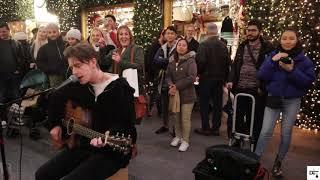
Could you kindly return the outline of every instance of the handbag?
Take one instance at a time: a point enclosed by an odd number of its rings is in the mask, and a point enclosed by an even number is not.
[[[140,95],[134,99],[135,110],[136,118],[137,119],[143,118],[146,114],[147,110],[147,103],[146,99],[144,95]]]
[[[135,97],[134,101],[135,109],[136,119],[140,119],[144,117],[146,115],[147,111],[147,103],[146,99],[144,95],[140,95],[137,97]],[[130,62],[133,63],[134,63],[134,47],[131,47],[130,56]]]
[[[282,98],[279,96],[267,96],[266,103],[266,107],[268,107],[272,109],[280,109],[282,106]]]

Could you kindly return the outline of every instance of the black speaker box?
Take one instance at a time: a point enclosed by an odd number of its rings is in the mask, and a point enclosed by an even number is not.
[[[220,180],[219,178],[226,180],[252,180],[256,177],[260,167],[259,158],[256,154],[248,150],[242,149],[235,147],[231,147],[227,145],[216,145],[210,147],[206,149],[206,158],[201,162],[197,166],[193,171],[194,172],[197,180]],[[208,176],[201,179],[197,178],[198,177],[203,175]]]

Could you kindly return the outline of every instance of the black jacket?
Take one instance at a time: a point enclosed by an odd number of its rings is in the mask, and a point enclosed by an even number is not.
[[[101,70],[105,72],[108,72],[112,65],[112,63],[106,63],[108,64],[104,63],[107,62],[107,56],[111,51],[115,49],[115,46],[111,45],[107,45],[104,47],[99,49],[99,51],[98,62]]]
[[[137,133],[134,124],[135,119],[134,102],[134,96],[133,98],[134,89],[130,87],[127,81],[123,78],[118,78],[110,83],[100,95],[96,99],[91,85],[81,85],[78,83],[70,85],[56,92],[49,97],[48,128],[51,129],[56,126],[62,126],[61,119],[64,118],[65,110],[65,103],[69,100],[80,106],[91,110],[92,124],[91,130],[92,129],[103,134],[108,130],[110,131],[110,135],[115,135],[118,131],[119,135],[125,134],[126,138],[130,134],[134,144],[136,143]],[[82,137],[80,146],[94,148],[89,144],[90,140]],[[111,151],[113,150],[107,146],[96,150],[101,151],[105,151],[116,155],[119,153]]]
[[[157,38],[147,49],[145,55],[145,67],[146,79],[149,81],[153,81],[157,74],[158,74],[159,70],[154,64],[153,61],[154,61],[154,57],[158,50],[161,46]]]
[[[14,58],[16,61],[17,66],[16,69],[22,75],[24,75],[28,70],[29,69],[28,58],[24,52],[23,48],[20,42],[16,41],[17,40],[9,39],[12,50]]]
[[[61,37],[61,36],[56,40],[49,40],[48,38],[48,43],[44,45],[39,49],[36,62],[39,69],[48,75],[61,75],[65,76],[67,71],[67,61],[64,57],[63,53],[65,48],[65,44]]]
[[[233,84],[233,90],[235,90],[239,81],[240,72],[243,62],[243,58],[244,50],[245,46],[250,42],[247,40],[242,43],[239,46],[237,50],[235,58],[231,67],[231,71],[228,78],[228,82],[232,82]],[[268,54],[274,50],[274,48],[272,44],[262,38],[260,38],[261,44],[261,48],[259,54],[258,59],[256,63],[256,69],[258,70],[262,64],[265,58]],[[263,86],[258,88],[262,88],[263,90]]]
[[[196,41],[193,37],[189,43],[188,41],[188,49],[191,51],[197,52],[199,46],[199,42],[197,41]]]
[[[196,57],[196,58],[198,73],[200,75],[200,79],[221,80],[224,82],[227,80],[228,75],[229,71],[229,67],[231,62],[227,47],[225,43],[218,39],[218,37],[210,37],[204,41],[200,43]]]

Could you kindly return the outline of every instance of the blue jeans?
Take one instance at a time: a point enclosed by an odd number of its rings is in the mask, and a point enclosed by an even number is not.
[[[255,152],[258,156],[261,156],[265,147],[268,142],[272,137],[273,132],[276,122],[276,121],[279,117],[281,111],[282,112],[281,131],[281,141],[278,152],[278,158],[279,160],[283,160],[285,156],[288,151],[291,141],[292,131],[292,129],[295,123],[297,114],[298,113],[300,108],[301,98],[294,98],[290,99],[282,99],[282,108],[278,109],[272,109],[268,107],[265,108],[263,123],[262,129],[260,134]]]

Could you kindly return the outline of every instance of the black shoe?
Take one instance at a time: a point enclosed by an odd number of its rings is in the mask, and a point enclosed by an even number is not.
[[[170,130],[166,127],[163,126],[154,132],[157,134],[159,134],[164,133],[169,131]]]
[[[277,156],[274,163],[272,170],[272,173],[273,177],[279,178],[283,177],[282,174],[281,162],[278,158],[278,156]]]

